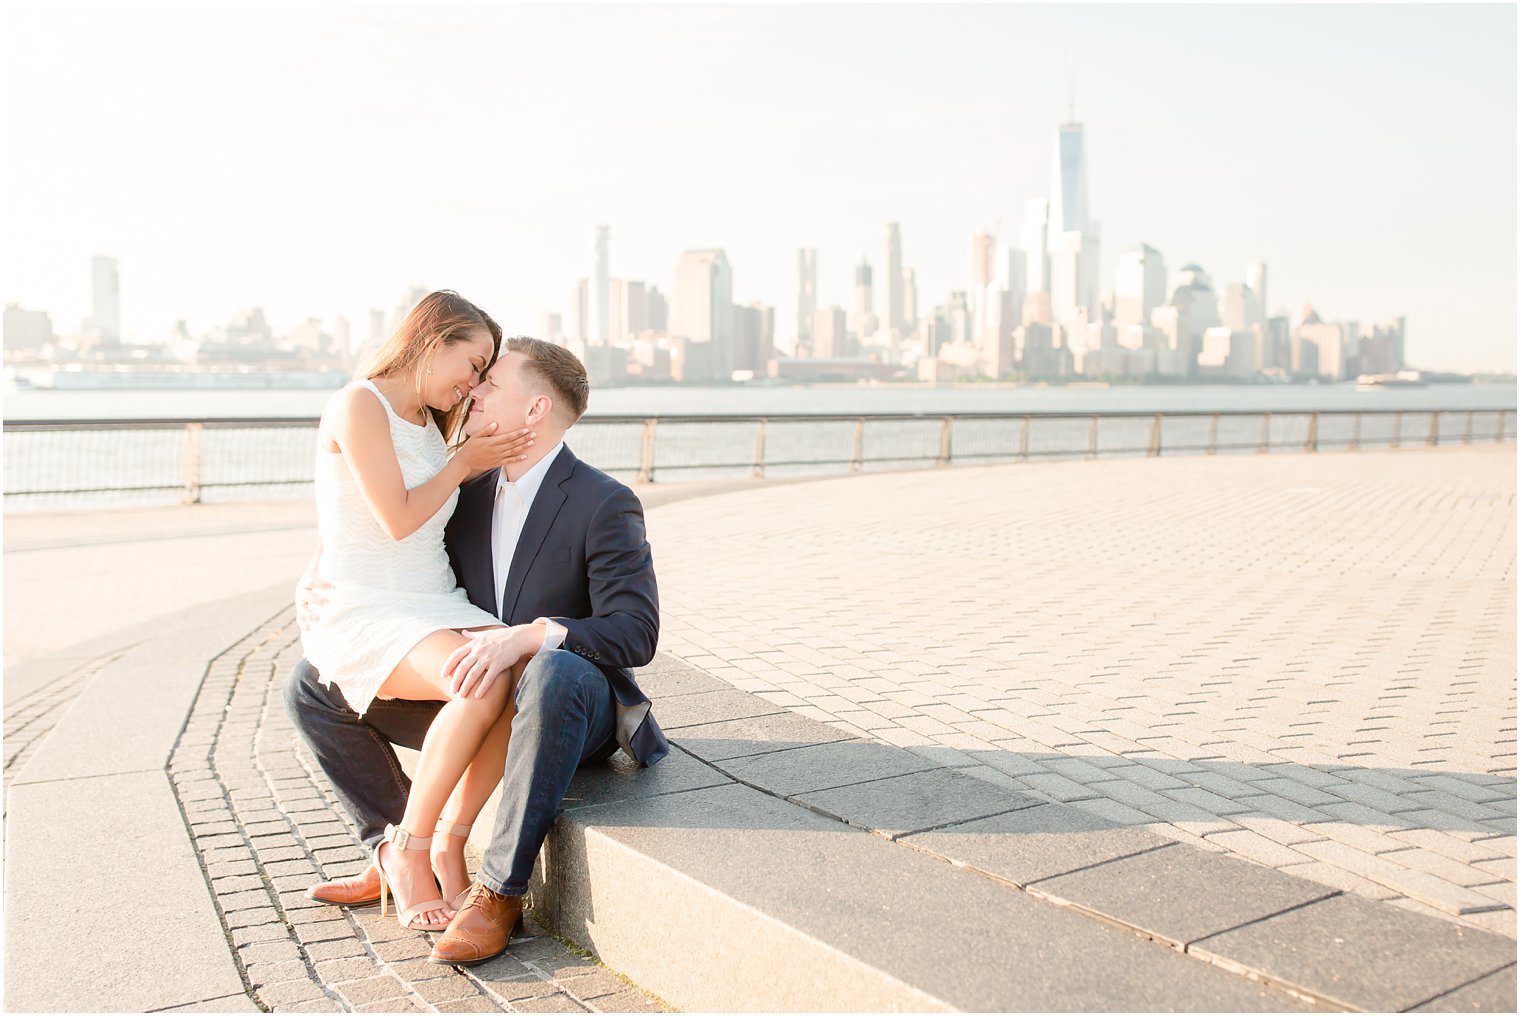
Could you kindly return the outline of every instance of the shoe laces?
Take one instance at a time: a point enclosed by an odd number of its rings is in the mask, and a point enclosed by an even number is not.
[[[469,894],[465,902],[465,907],[481,904],[488,903],[496,894],[481,882],[473,882],[468,890]]]

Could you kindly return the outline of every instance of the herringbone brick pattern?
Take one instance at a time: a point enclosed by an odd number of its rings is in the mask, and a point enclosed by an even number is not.
[[[864,736],[911,748],[986,778],[1081,807],[1117,824],[1147,824],[1171,836],[1423,912],[1515,936],[1515,450],[1502,446],[1287,456],[1071,462],[860,476],[711,497],[662,507],[649,516],[662,594],[662,649],[777,703]]]

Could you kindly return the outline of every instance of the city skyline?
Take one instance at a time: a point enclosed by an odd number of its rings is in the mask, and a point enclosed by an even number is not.
[[[875,269],[878,306],[885,286],[882,223],[899,224],[901,256],[923,310],[970,286],[965,249],[976,230],[1019,248],[1029,200],[1049,200],[1054,128],[1068,115],[1074,54],[1076,119],[1086,127],[1086,216],[1102,223],[1099,291],[1115,291],[1120,253],[1143,243],[1162,252],[1168,271],[1200,263],[1223,291],[1259,259],[1272,267],[1269,314],[1311,303],[1326,319],[1409,319],[1409,362],[1441,369],[1514,370],[1514,10],[1145,8],[1096,11],[1046,7],[892,8],[861,20],[860,9],[638,8],[579,10],[580,21],[538,9],[356,8],[306,12],[219,7],[158,26],[161,11],[133,20],[101,9],[86,22],[26,4],[6,13],[7,24],[36,43],[3,71],[6,94],[66,45],[84,80],[4,105],[7,135],[37,139],[6,172],[5,218],[17,225],[0,266],[4,300],[51,312],[61,332],[91,313],[82,267],[97,253],[120,259],[124,334],[162,337],[181,316],[203,331],[250,304],[286,328],[312,315],[356,321],[415,282],[460,289],[516,332],[538,330],[545,312],[568,313],[567,285],[592,274],[586,239],[600,223],[614,229],[608,278],[638,279],[668,292],[683,251],[723,248],[732,267],[733,302],[774,306],[777,346],[791,346],[800,247],[816,250],[817,307],[850,307],[861,253]],[[957,38],[962,58],[917,60],[913,81],[871,78],[854,49],[840,49],[834,65],[807,62],[850,29],[874,45],[919,33]],[[207,144],[241,138],[218,163],[190,165],[176,115],[147,116],[130,130],[109,117],[130,104],[158,112],[172,95],[169,113],[192,115],[207,102],[230,103],[238,123],[212,122]],[[407,148],[398,123],[432,108],[454,129],[487,112],[479,159]],[[764,94],[740,79],[759,56],[735,47],[752,35],[759,51],[793,29],[808,81]],[[70,155],[79,134],[119,150],[158,140],[156,167],[183,195]],[[704,90],[681,88],[655,69],[626,81],[613,38],[652,63],[679,50],[688,73],[736,63]],[[524,61],[505,77],[524,86],[494,113],[465,86],[493,77],[454,57],[487,55],[493,46]],[[1007,95],[992,94],[975,58],[1000,31],[1027,46]],[[1214,94],[1240,85],[1274,51],[1276,104],[1246,87],[1222,122]],[[1116,40],[1128,30],[1153,71],[1139,86],[1112,87],[1133,62]],[[302,91],[346,117],[322,144],[315,120],[293,102]],[[108,95],[99,87],[126,64],[111,39],[128,37],[142,70]],[[870,100],[843,121],[827,122],[852,95],[851,74],[874,82]],[[1312,106],[1290,72],[1305,62],[1321,68]],[[1180,45],[1193,55],[1187,75],[1164,58]],[[1442,36],[1463,40],[1461,61],[1441,54]],[[255,55],[238,82],[220,64]],[[546,73],[555,56],[590,77]],[[1232,65],[1210,41],[1234,39]],[[200,80],[204,94],[187,95],[183,81]],[[125,208],[116,187],[143,198]],[[382,69],[396,80],[353,76]],[[1340,62],[1314,64],[1342,46]]]

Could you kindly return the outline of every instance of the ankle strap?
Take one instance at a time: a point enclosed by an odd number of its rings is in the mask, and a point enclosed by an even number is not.
[[[441,833],[447,835],[466,838],[470,835],[473,826],[469,824],[450,824],[441,818],[435,830],[435,834]]]
[[[385,831],[384,839],[397,849],[402,850],[425,850],[430,847],[432,838],[416,836],[397,826],[388,824]]]

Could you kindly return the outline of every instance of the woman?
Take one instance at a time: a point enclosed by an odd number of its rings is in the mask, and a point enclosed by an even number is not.
[[[465,630],[501,626],[498,618],[469,604],[450,567],[442,540],[463,480],[522,458],[534,435],[478,433],[449,454],[446,439],[461,421],[467,396],[494,360],[501,341],[500,327],[478,308],[452,291],[439,291],[417,303],[393,337],[325,408],[319,428],[316,477],[319,547],[311,578],[330,589],[325,606],[302,630],[304,655],[361,716],[376,698],[445,701],[427,733],[401,824],[387,827],[373,859],[381,878],[383,914],[387,893],[395,895],[401,925],[430,931],[445,928],[469,882],[462,849],[470,826],[502,774],[510,727],[503,719],[515,675],[493,674],[464,697],[443,670],[446,659],[466,641]],[[444,898],[434,890],[435,865]],[[431,845],[436,825],[441,843]]]

